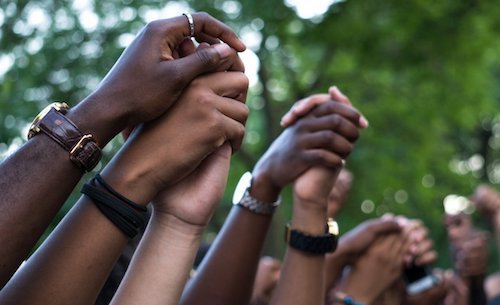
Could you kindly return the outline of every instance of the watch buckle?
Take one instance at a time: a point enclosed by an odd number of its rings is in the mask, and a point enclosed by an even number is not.
[[[327,224],[328,226],[328,233],[333,235],[338,236],[339,234],[339,228],[337,222],[332,218],[328,218]]]
[[[73,147],[70,151],[70,156],[73,156],[77,151],[82,149],[87,143],[92,141],[92,135],[88,134],[83,136],[80,139]]]

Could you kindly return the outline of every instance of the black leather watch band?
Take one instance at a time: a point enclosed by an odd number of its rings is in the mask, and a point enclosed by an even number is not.
[[[333,252],[336,250],[338,241],[338,234],[332,234],[329,220],[329,224],[326,228],[326,233],[322,235],[313,235],[291,228],[289,224],[287,224],[286,229],[285,241],[287,242],[289,246],[295,249],[305,252],[313,254],[323,254]]]
[[[101,150],[94,139],[91,134],[83,134],[74,123],[69,120],[64,114],[65,111],[58,110],[53,107],[41,117],[36,119],[31,126],[28,138],[29,139],[41,132],[45,133],[47,135],[67,151],[69,152],[69,156],[71,161],[80,168],[86,171],[89,171],[95,167],[101,158]]]

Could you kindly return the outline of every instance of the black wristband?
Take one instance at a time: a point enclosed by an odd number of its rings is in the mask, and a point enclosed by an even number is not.
[[[322,254],[334,252],[336,250],[338,241],[338,228],[337,224],[333,219],[329,219],[325,228],[325,234],[319,235],[314,235],[310,234],[291,228],[289,223],[286,225],[285,240],[289,246],[295,249],[312,254]]]
[[[146,213],[138,211],[114,196],[95,186],[95,178],[84,185],[80,191],[91,199],[99,210],[125,234],[130,238],[132,238],[142,231],[146,224]]]
[[[106,183],[100,174],[98,173],[95,177],[96,181],[102,186],[110,193],[133,208],[141,212],[145,212],[147,211],[147,207],[139,205],[134,202],[130,200],[113,189],[110,185]]]

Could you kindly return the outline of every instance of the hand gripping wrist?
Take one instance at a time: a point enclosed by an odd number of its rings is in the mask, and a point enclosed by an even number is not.
[[[250,190],[252,183],[252,176],[250,172],[246,172],[241,178],[235,190],[233,197],[233,204],[246,209],[254,213],[264,215],[272,215],[281,202],[281,196],[274,202],[267,203],[255,198],[250,195]]]

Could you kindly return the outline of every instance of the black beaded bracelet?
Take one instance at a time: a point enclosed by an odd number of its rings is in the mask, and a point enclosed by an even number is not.
[[[143,210],[139,211],[135,208],[131,206],[126,202],[109,193],[105,190],[101,189],[96,186],[96,178],[93,178],[81,188],[81,192],[92,200],[98,209],[125,234],[130,238],[132,238],[142,231],[146,224],[147,215]]]

